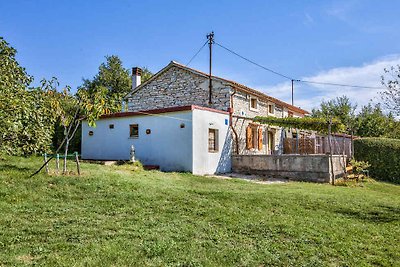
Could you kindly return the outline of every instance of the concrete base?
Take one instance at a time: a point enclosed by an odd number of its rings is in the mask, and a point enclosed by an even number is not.
[[[329,155],[236,155],[232,157],[232,168],[234,172],[262,175],[273,177],[286,178],[291,180],[324,183],[330,182],[332,178],[331,169],[332,168],[335,179],[343,176],[346,158],[343,159],[343,155],[333,155],[332,158],[333,166],[331,166]]]

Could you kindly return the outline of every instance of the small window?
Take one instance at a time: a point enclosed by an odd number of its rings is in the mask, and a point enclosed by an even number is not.
[[[94,132],[93,131],[89,131],[88,134],[89,136],[93,136]]]
[[[269,104],[268,107],[268,111],[270,114],[274,114],[274,105],[273,104]]]
[[[218,130],[216,129],[209,129],[208,136],[208,148],[209,152],[218,152]]]
[[[293,117],[293,112],[289,111],[288,112],[288,117]]]
[[[250,109],[255,110],[259,109],[258,108],[258,102],[257,98],[250,98]]]
[[[139,125],[137,124],[131,124],[130,127],[130,138],[138,138],[139,136]]]
[[[114,124],[109,124],[109,129],[114,129]]]

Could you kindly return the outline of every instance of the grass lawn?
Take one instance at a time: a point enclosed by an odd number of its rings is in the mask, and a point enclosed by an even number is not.
[[[41,158],[26,158],[10,157],[0,161],[0,266],[21,265],[90,266],[281,266],[400,266],[400,186],[377,182],[366,182],[364,186],[350,187],[295,182],[269,185],[251,183],[240,180],[223,180],[180,173],[163,173],[155,171],[132,171],[129,166],[104,166],[92,164],[82,164],[83,176],[48,176],[43,173],[32,178],[27,177],[43,162]]]

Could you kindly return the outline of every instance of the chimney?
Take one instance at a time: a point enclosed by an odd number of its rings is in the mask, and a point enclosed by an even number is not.
[[[140,85],[141,83],[141,79],[142,71],[139,67],[135,67],[133,68],[132,69],[132,89],[134,89]]]

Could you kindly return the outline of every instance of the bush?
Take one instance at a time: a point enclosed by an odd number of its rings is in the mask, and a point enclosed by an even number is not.
[[[378,138],[363,138],[354,140],[355,159],[361,161],[366,161],[371,164],[370,171],[370,175],[376,179],[395,183],[400,184],[400,139]]]

